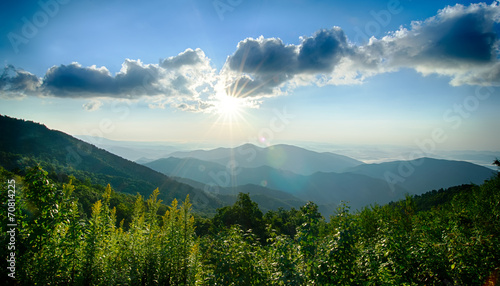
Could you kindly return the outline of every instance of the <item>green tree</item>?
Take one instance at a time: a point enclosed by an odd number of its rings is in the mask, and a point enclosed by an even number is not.
[[[319,246],[318,257],[319,264],[317,268],[316,280],[321,285],[358,285],[360,281],[357,281],[358,273],[356,262],[356,258],[358,255],[358,250],[356,246],[357,235],[358,235],[356,226],[354,216],[349,213],[349,208],[344,202],[337,208],[337,215],[332,217],[330,222],[333,227],[333,233],[323,239]]]
[[[270,243],[265,247],[265,252],[266,254],[265,259],[267,263],[268,275],[272,285],[304,285],[306,280],[306,276],[304,272],[303,262],[300,251],[295,241],[289,235],[277,235],[275,231],[269,229],[270,236],[272,236],[268,239]]]
[[[273,230],[277,232],[277,234],[282,234],[287,235],[293,238],[296,236],[297,228],[305,222],[305,217],[303,216],[301,211],[294,208],[289,209],[291,210],[286,210],[280,206],[277,211],[269,210],[264,216],[264,222],[266,225],[269,224]]]
[[[324,220],[318,210],[318,206],[312,202],[308,202],[303,206],[300,209],[304,223],[297,228],[297,233],[295,237],[299,248],[302,262],[301,265],[301,270],[309,279],[313,279],[314,275],[315,267],[317,267],[316,262],[317,241],[319,237],[320,229]]]
[[[25,178],[23,192],[23,198],[27,207],[28,215],[23,217],[23,226],[20,230],[20,243],[26,246],[25,252],[22,257],[21,279],[25,279],[29,281],[36,281],[41,284],[49,283],[56,277],[61,277],[64,273],[62,257],[65,253],[62,245],[67,229],[66,225],[67,223],[66,219],[70,211],[75,210],[66,202],[72,190],[71,186],[66,187],[64,191],[58,190],[54,184],[48,180],[47,172],[38,165],[29,169]]]
[[[203,272],[200,278],[200,285],[270,285],[269,281],[265,274],[265,263],[262,263],[262,251],[260,243],[257,242],[254,234],[250,231],[244,231],[239,227],[234,224],[230,229],[215,236],[204,242],[203,247]]]
[[[263,215],[259,208],[257,203],[253,202],[248,194],[243,193],[239,193],[237,201],[231,206],[229,206],[218,209],[216,214],[213,219],[213,226],[217,229],[213,232],[217,232],[233,225],[239,225],[243,231],[251,230],[263,242],[265,242],[266,235],[265,231],[265,227],[263,223]]]

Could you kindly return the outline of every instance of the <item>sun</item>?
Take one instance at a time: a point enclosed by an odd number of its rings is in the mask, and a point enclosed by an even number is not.
[[[217,97],[217,100],[215,104],[216,112],[226,119],[232,120],[236,119],[241,116],[243,108],[243,104],[242,99],[224,94]]]

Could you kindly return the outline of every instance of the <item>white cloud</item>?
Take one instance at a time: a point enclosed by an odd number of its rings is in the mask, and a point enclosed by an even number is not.
[[[377,74],[396,71],[402,68],[411,68],[423,74],[437,74],[450,77],[450,84],[455,85],[471,84],[500,85],[498,24],[500,20],[500,7],[498,2],[494,2],[490,5],[478,4],[449,6],[439,11],[437,15],[423,21],[412,23],[409,29],[403,27],[380,39],[371,38],[368,44],[358,47],[349,43],[342,30],[337,27],[327,30],[320,30],[311,37],[304,37],[299,45],[286,45],[279,39],[249,38],[239,43],[236,52],[228,58],[226,72],[231,77],[229,88],[245,90],[241,94],[258,97],[286,94],[289,89],[303,85],[332,85],[361,84],[366,78]]]
[[[125,59],[118,74],[112,75],[106,67],[84,67],[78,63],[54,66],[48,70],[43,79],[23,70],[9,66],[5,67],[0,79],[0,96],[8,98],[21,98],[28,95],[96,99],[84,105],[85,110],[96,110],[100,105],[99,98],[142,99],[152,108],[164,108],[168,106],[191,112],[211,112],[218,97],[222,94],[244,98],[249,106],[257,107],[262,100],[268,97],[285,95],[298,86],[311,85],[321,86],[362,84],[365,79],[376,74],[396,71],[402,68],[411,68],[423,74],[437,74],[449,77],[451,85],[500,85],[499,37],[500,7],[498,1],[489,5],[482,3],[465,6],[461,5],[449,6],[439,11],[436,16],[417,22],[413,22],[409,28],[401,28],[379,39],[372,37],[366,45],[356,46],[349,41],[341,28],[322,29],[308,37],[301,37],[299,45],[288,45],[278,38],[248,38],[238,43],[235,52],[229,56],[223,68],[219,72],[212,66],[210,60],[201,49],[188,49],[177,55],[161,60],[156,64],[145,64],[138,60]]]

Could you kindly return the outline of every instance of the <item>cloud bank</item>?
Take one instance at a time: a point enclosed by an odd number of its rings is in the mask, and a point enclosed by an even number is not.
[[[360,66],[370,68],[377,72],[384,72],[388,70],[396,70],[400,68],[412,68],[425,75],[434,73],[451,77],[451,85],[477,84],[479,78],[483,78],[480,84],[489,85],[498,85],[500,78],[496,77],[483,77],[485,71],[497,69],[499,53],[498,24],[500,20],[500,9],[498,1],[488,6],[483,3],[468,6],[458,5],[440,10],[438,14],[422,22],[413,22],[410,29],[401,29],[381,39],[371,39],[368,45],[360,48],[361,59]]]
[[[183,107],[187,110],[196,111],[207,109],[207,104],[198,104],[213,93],[213,86],[216,76],[216,70],[211,66],[210,61],[200,49],[194,50],[188,49],[178,55],[162,60],[157,64],[145,64],[138,60],[126,59],[123,63],[120,71],[113,76],[106,67],[99,67],[95,66],[85,67],[75,62],[68,65],[53,66],[48,70],[43,78],[38,78],[33,74],[11,66],[6,66],[0,79],[0,94],[5,97],[14,98],[28,95],[49,96],[63,98],[96,99],[116,98],[123,99],[135,99],[146,98],[151,107],[163,107],[167,104]],[[101,107],[94,101],[83,106],[85,110],[92,111]]]
[[[403,27],[380,39],[372,38],[365,46],[356,46],[349,42],[343,31],[338,26],[328,30],[320,30],[310,37],[302,38],[300,45],[286,45],[279,39],[250,38],[240,42],[235,53],[227,61],[227,69],[234,73],[231,89],[233,93],[254,96],[283,94],[288,88],[308,84],[322,85],[327,84],[352,84],[361,83],[368,77],[382,73],[396,71],[402,68],[413,69],[425,75],[437,74],[449,77],[451,85],[500,85],[499,38],[500,7],[498,1],[490,5],[482,3],[478,4],[449,6],[439,11],[437,15],[421,22],[412,22],[409,29]]]
[[[424,21],[412,22],[409,28],[402,27],[379,39],[372,37],[366,45],[357,46],[350,41],[340,27],[319,30],[309,37],[301,37],[299,45],[288,45],[278,38],[248,38],[239,42],[234,53],[228,57],[224,66],[218,71],[211,65],[210,60],[201,49],[189,49],[175,56],[161,60],[156,64],[145,64],[138,60],[125,59],[118,74],[112,75],[106,67],[84,67],[77,63],[51,67],[42,78],[12,66],[6,66],[0,78],[0,96],[7,98],[18,98],[28,96],[49,96],[65,98],[78,98],[92,100],[82,107],[88,111],[99,109],[102,100],[107,98],[140,99],[147,101],[152,109],[170,106],[186,111],[196,112],[213,110],[215,97],[222,93],[256,102],[263,98],[285,94],[297,86],[310,85],[328,85],[361,84],[367,78],[377,74],[396,71],[403,68],[413,69],[425,75],[436,74],[448,77],[451,85],[500,85],[499,37],[500,7],[498,1],[489,5],[482,3],[477,4],[448,6]]]

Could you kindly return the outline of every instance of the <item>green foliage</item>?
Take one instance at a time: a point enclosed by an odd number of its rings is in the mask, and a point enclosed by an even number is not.
[[[318,253],[317,281],[322,285],[347,285],[358,284],[356,280],[359,279],[357,274],[358,270],[356,267],[356,258],[358,255],[358,248],[356,247],[357,229],[353,216],[349,212],[349,207],[345,204],[341,204],[337,210],[337,215],[331,218],[330,222],[333,232],[325,238],[319,248]]]
[[[158,200],[159,190],[155,190],[145,203],[141,195],[137,196],[129,229],[124,231],[123,221],[117,226],[116,207],[111,208],[110,203],[114,193],[110,185],[106,187],[101,198],[92,205],[89,219],[82,219],[78,207],[78,202],[72,196],[75,189],[71,182],[58,189],[50,180],[46,171],[37,166],[28,171],[24,179],[22,191],[18,193],[19,207],[23,211],[18,219],[24,225],[18,229],[17,246],[24,246],[17,249],[17,283],[23,285],[190,285],[194,284],[198,267],[198,248],[194,234],[194,222],[188,196],[180,207],[175,199],[162,218],[158,213],[162,201]],[[1,215],[4,223],[7,219],[3,208]],[[6,178],[5,171],[1,169],[2,178]],[[6,193],[6,187],[2,185],[2,194]],[[2,242],[9,238],[2,234]],[[6,231],[5,226],[1,229]]]
[[[29,214],[23,217],[23,226],[20,230],[19,242],[25,246],[26,255],[21,257],[21,263],[25,266],[20,273],[21,280],[35,280],[41,284],[48,284],[56,277],[60,277],[64,281],[68,281],[75,265],[78,248],[78,236],[81,229],[78,224],[78,214],[75,201],[70,198],[74,188],[71,183],[63,186],[63,190],[59,190],[47,179],[47,172],[40,168],[40,166],[35,166],[29,170],[25,178],[22,198]],[[70,236],[73,240],[65,239]]]
[[[226,231],[206,240],[202,245],[203,263],[203,270],[199,281],[201,285],[266,285],[265,273],[264,268],[261,262],[262,250],[259,243],[257,243],[255,235],[252,234],[251,230],[243,231],[239,226],[234,226]]]
[[[472,185],[460,185],[462,186],[457,186],[446,189],[434,190],[420,195],[416,195],[413,197],[416,207],[416,211],[426,211],[430,210],[435,207],[451,202],[454,196],[460,193],[469,192],[476,186]]]
[[[68,176],[64,185],[53,184],[49,174],[38,165],[27,171],[23,178],[0,168],[1,196],[7,197],[8,181],[14,178],[16,182],[16,217],[19,224],[16,240],[16,280],[8,280],[10,284],[27,285],[494,285],[500,269],[500,179],[496,177],[480,186],[463,186],[434,192],[382,206],[372,206],[351,214],[348,204],[341,204],[327,224],[318,211],[318,206],[310,202],[299,209],[271,211],[263,215],[247,194],[240,194],[235,204],[218,210],[214,218],[193,218],[189,196],[180,204],[175,198],[168,207],[161,203],[159,189],[154,190],[146,201],[140,193],[134,199],[120,197],[110,186],[99,188]],[[6,246],[9,239],[7,232],[7,203],[3,202],[0,216],[3,222],[0,239]],[[87,215],[75,194],[84,199],[94,198]],[[421,201],[433,202],[433,207],[421,208]],[[3,260],[1,274],[7,277],[6,264]],[[5,258],[10,254],[3,247],[0,254]],[[194,227],[200,228],[197,236]],[[122,218],[118,221],[119,208]]]
[[[251,200],[249,194],[239,193],[237,201],[235,202],[233,206],[229,206],[218,209],[213,221],[214,230],[212,231],[215,233],[227,227],[234,225],[239,225],[244,231],[251,230],[256,234],[261,241],[265,241],[265,227],[263,223],[263,215],[257,204]]]
[[[308,275],[311,277],[315,267],[315,262],[317,247],[317,240],[319,236],[320,223],[323,219],[321,215],[318,211],[317,205],[311,202],[309,202],[301,208],[302,215],[304,222],[297,228],[297,232],[296,239],[300,252],[300,256],[302,259],[303,267]]]
[[[287,210],[280,208],[276,211],[270,210],[265,214],[264,219],[266,224],[270,225],[273,230],[278,234],[283,234],[291,237],[292,239],[296,234],[297,228],[305,222],[305,217],[303,216],[301,211],[294,208],[289,209],[291,210]]]

